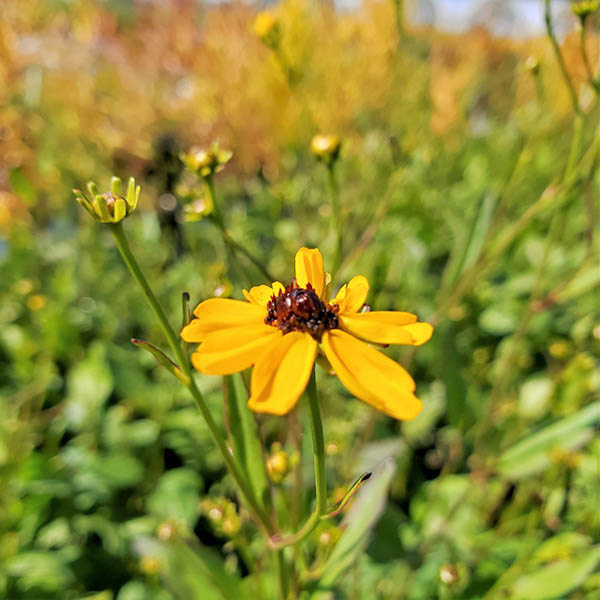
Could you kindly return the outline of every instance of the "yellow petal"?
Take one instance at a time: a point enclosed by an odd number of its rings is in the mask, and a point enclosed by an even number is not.
[[[299,332],[292,332],[281,337],[264,351],[256,363],[252,372],[251,385],[251,396],[248,402],[249,407],[252,411],[279,415],[286,414],[294,407],[307,385],[314,363],[317,350],[317,343],[310,335]]]
[[[295,257],[295,271],[297,283],[301,287],[306,288],[309,282],[319,297],[322,297],[325,284],[325,276],[322,255],[318,249],[310,249],[303,247],[297,253]]]
[[[355,396],[396,419],[404,420],[415,418],[422,408],[422,403],[413,393],[415,386],[413,379],[401,366],[385,355],[343,331],[336,329],[325,332],[321,344],[324,352],[342,383]]]
[[[246,369],[256,362],[261,353],[266,349],[268,345],[280,339],[282,335],[278,329],[264,324],[253,324],[225,329],[209,334],[192,357],[193,366],[202,373],[223,375],[237,372]]]
[[[242,292],[245,298],[250,302],[265,307],[273,295],[277,295],[280,290],[285,290],[285,286],[279,282],[274,282],[273,286],[261,285],[253,287],[249,290],[243,289]]]
[[[339,315],[340,327],[345,331],[364,340],[381,344],[393,344],[420,345],[424,343],[432,336],[433,327],[427,323],[416,322],[417,316],[410,313],[393,311],[375,311],[361,314],[349,313],[343,313]]]
[[[263,323],[266,315],[265,308],[256,304],[233,299],[213,298],[200,303],[194,311],[196,318],[183,328],[180,335],[187,342],[202,342],[210,333],[233,327],[238,327],[242,325]]]
[[[341,312],[347,312],[356,313],[361,309],[365,302],[369,289],[369,284],[367,279],[363,275],[359,275],[352,278],[349,283],[340,289],[331,303],[339,305]]]

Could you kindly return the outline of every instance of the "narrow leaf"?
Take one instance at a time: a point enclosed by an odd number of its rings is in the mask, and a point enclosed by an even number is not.
[[[600,403],[594,403],[567,417],[525,438],[504,452],[499,458],[497,468],[500,474],[510,479],[520,479],[545,469],[550,463],[549,451],[558,448],[569,450],[582,446],[593,434],[593,426],[600,424]]]
[[[357,492],[364,482],[368,480],[371,477],[372,473],[368,472],[362,474],[350,487],[344,495],[342,499],[335,508],[332,508],[331,512],[326,514],[321,517],[322,519],[329,518],[336,516],[341,513],[348,503]]]
[[[153,355],[159,365],[167,369],[172,374],[175,376],[186,385],[190,384],[188,377],[182,373],[178,366],[163,352],[155,346],[149,342],[133,338],[130,341],[135,345],[147,351]]]

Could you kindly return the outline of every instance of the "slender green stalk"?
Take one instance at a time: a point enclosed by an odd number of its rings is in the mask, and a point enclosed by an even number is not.
[[[231,253],[235,256],[239,253],[243,254],[263,275],[270,283],[276,280],[263,263],[251,253],[241,244],[232,238],[226,227],[216,194],[212,175],[204,179],[206,192],[209,196],[211,200],[213,208],[213,212],[212,216],[215,223],[221,231],[224,240]]]
[[[553,47],[554,52],[570,96],[575,113],[580,113],[580,109],[578,99],[569,73],[565,63],[557,40],[555,34],[551,14],[551,0],[545,0],[545,19],[547,34]]]
[[[596,93],[600,95],[600,86],[599,82],[595,79],[593,70],[590,63],[586,45],[586,32],[585,21],[582,21],[580,29],[580,43],[582,56],[589,82],[591,86],[592,86]]]
[[[339,190],[335,176],[335,168],[333,162],[327,166],[331,200],[331,205],[335,240],[334,243],[334,256],[331,276],[334,278],[339,268],[342,255],[343,227],[341,211],[339,199]]]
[[[309,404],[309,415],[313,442],[316,500],[313,512],[298,532],[286,538],[272,537],[270,541],[272,547],[278,549],[288,546],[298,544],[314,531],[322,517],[326,513],[327,493],[325,474],[325,451],[323,429],[317,391],[315,371],[314,367],[307,388],[307,393]]]
[[[119,223],[109,225],[119,251],[131,274],[142,289],[151,308],[158,319],[180,369],[189,379],[187,386],[204,418],[212,436],[227,467],[237,484],[253,516],[268,537],[273,536],[273,528],[268,517],[258,503],[246,479],[239,469],[225,442],[225,437],[219,429],[202,395],[195,382],[190,365],[177,336],[173,330],[164,311],[156,298],[131,251],[121,224]]]

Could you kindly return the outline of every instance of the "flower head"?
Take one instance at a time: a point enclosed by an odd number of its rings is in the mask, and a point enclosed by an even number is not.
[[[328,164],[332,164],[338,158],[341,146],[341,140],[337,135],[331,134],[318,134],[312,138],[310,146],[311,151],[317,159],[322,161]]]
[[[253,31],[258,38],[270,48],[275,49],[279,44],[281,36],[281,24],[278,18],[272,13],[268,11],[261,11],[256,16],[253,23]]]
[[[193,367],[206,374],[230,374],[253,366],[249,407],[256,412],[284,415],[293,408],[306,387],[317,356],[328,364],[351,394],[397,419],[412,419],[421,411],[421,403],[414,394],[415,384],[410,375],[397,363],[368,343],[421,345],[430,339],[433,329],[431,325],[417,321],[417,316],[406,312],[378,311],[362,312],[369,288],[366,278],[359,275],[342,287],[333,299],[329,299],[329,276],[324,271],[322,255],[317,249],[300,248],[295,259],[296,276],[288,286],[276,281],[272,286],[262,285],[243,291],[246,301],[214,298],[202,302],[194,311],[195,319],[182,329],[181,336],[186,342],[200,344],[192,357]]]
[[[580,18],[583,23],[587,18],[589,16],[599,8],[600,4],[600,0],[580,0],[575,2],[571,5],[571,9],[574,15]]]
[[[208,149],[197,147],[193,147],[187,153],[179,155],[188,170],[204,178],[208,177],[222,170],[234,153],[228,150],[222,149],[216,143]]]
[[[87,186],[91,199],[79,189],[74,189],[73,191],[79,204],[96,220],[102,223],[117,223],[121,221],[136,209],[141,191],[140,185],[135,186],[135,180],[132,176],[128,182],[127,192],[124,198],[122,195],[122,184],[121,179],[117,177],[113,177],[111,181],[111,191],[100,194],[94,182],[89,182]]]

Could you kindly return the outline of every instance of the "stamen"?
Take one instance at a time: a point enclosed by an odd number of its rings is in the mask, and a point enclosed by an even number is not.
[[[310,283],[304,288],[298,287],[297,282],[293,280],[284,290],[280,290],[277,295],[273,294],[267,305],[267,315],[264,323],[278,328],[285,334],[294,331],[308,332],[315,340],[320,341],[324,332],[338,327],[338,306],[324,303],[315,292]]]

